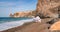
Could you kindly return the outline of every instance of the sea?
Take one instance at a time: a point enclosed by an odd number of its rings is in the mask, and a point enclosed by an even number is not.
[[[22,17],[18,18],[8,17],[0,17],[0,31],[2,31],[13,28],[19,26],[23,25],[23,24],[28,22],[32,22],[34,20],[32,18]]]

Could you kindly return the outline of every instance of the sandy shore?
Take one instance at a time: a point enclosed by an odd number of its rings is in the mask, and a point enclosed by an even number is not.
[[[15,27],[14,28],[3,31],[0,31],[1,32],[52,32],[47,28],[51,26],[52,25],[45,23],[48,21],[52,20],[52,18],[48,18],[50,19],[46,18],[46,19],[42,19],[42,23],[30,22],[32,23],[25,23],[25,24],[21,26]]]
[[[29,24],[25,24],[22,26],[17,27],[10,29],[3,31],[1,32],[30,32],[34,31],[32,32],[37,31],[35,32],[45,29],[47,30],[49,28],[46,28],[50,25],[49,24],[45,24],[37,23],[27,23]]]

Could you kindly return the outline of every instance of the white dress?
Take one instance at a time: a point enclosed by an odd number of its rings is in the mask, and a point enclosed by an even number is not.
[[[41,20],[39,16],[36,16],[38,17],[32,19],[36,22],[41,22]]]

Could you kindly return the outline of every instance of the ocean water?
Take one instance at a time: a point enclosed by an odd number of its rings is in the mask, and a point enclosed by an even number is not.
[[[28,18],[24,17],[18,18],[6,17],[0,17],[0,31],[6,30],[12,28],[23,25],[24,23],[28,22],[32,22],[34,20],[32,18]]]

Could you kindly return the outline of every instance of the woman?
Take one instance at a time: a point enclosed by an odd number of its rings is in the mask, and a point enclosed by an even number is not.
[[[33,21],[36,22],[40,22],[41,24],[41,20],[39,16],[35,16],[34,18],[33,16]]]

